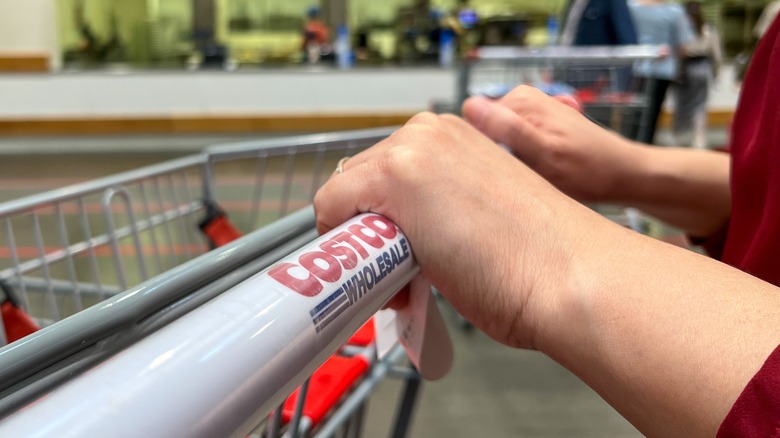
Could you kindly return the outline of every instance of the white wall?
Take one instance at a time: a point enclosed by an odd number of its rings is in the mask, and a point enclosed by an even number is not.
[[[360,69],[348,71],[308,69],[225,72],[164,72],[126,73],[86,72],[45,75],[0,75],[0,119],[76,117],[105,117],[186,115],[191,116],[269,115],[357,113],[373,114],[415,112],[429,109],[433,101],[452,102],[455,98],[456,74],[454,70],[435,69]],[[733,68],[722,69],[719,82],[712,90],[709,106],[711,110],[726,111],[735,109],[739,89],[733,83]],[[667,106],[670,110],[674,99],[668,99]]]
[[[59,62],[57,38],[57,24],[55,0],[0,0],[0,54],[45,54],[49,56],[51,61],[51,66],[55,69],[59,68]]]
[[[370,114],[414,112],[429,109],[432,100],[452,100],[455,89],[454,72],[436,69],[381,69],[342,71],[309,71],[302,69],[256,72],[181,72],[114,74],[106,73],[85,73],[42,75],[0,75],[0,118],[9,119],[70,117],[155,116],[183,115],[204,116],[299,114],[365,113]]]

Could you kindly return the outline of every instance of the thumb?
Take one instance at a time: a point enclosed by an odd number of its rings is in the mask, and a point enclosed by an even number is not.
[[[481,97],[473,97],[466,100],[463,105],[462,112],[465,119],[484,134],[497,142],[509,147],[518,157],[529,165],[533,166],[542,151],[544,140],[543,134],[533,125],[510,109],[496,102]]]

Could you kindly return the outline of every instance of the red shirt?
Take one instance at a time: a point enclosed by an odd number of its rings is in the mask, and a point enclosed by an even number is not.
[[[732,159],[731,187],[732,193],[731,217],[721,261],[776,285],[780,285],[780,206],[780,21],[775,20],[756,49],[749,69],[744,79],[740,100],[733,122],[731,147]]]
[[[717,435],[718,438],[747,437],[776,438],[780,437],[780,345],[772,353],[760,370],[751,380],[733,406],[721,425]]]
[[[775,20],[756,49],[749,69],[744,79],[742,92],[732,127],[732,171],[731,175],[732,203],[731,216],[722,256],[722,261],[776,285],[780,285],[780,20]],[[770,356],[742,393],[722,424],[718,433],[718,437],[780,437],[780,346]]]

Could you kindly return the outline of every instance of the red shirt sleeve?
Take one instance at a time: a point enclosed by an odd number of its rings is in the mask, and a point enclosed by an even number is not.
[[[728,233],[729,224],[727,221],[723,226],[710,236],[704,237],[693,236],[689,235],[688,238],[691,243],[702,247],[709,256],[717,260],[721,260]]]
[[[717,438],[746,437],[762,437],[780,438],[780,345],[772,353],[759,371],[751,380],[741,394],[721,425],[717,434]]]

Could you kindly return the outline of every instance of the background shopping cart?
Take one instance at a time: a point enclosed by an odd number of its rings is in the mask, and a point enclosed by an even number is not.
[[[630,138],[636,138],[639,132],[649,121],[643,116],[647,105],[646,90],[633,78],[632,69],[635,63],[659,58],[659,49],[653,46],[601,46],[581,47],[552,46],[539,49],[515,47],[485,47],[477,49],[462,65],[458,76],[455,105],[459,108],[468,96],[500,97],[522,84],[536,87],[552,95],[568,95],[574,97],[581,105],[583,113],[595,121]]]
[[[340,158],[373,144],[390,134],[393,128],[318,135],[237,144],[209,149],[203,153],[0,204],[4,253],[0,255],[0,279],[15,315],[3,311],[2,340],[20,334],[10,329],[20,321],[6,316],[23,315],[29,332],[45,327],[0,350],[0,415],[5,416],[139,341],[253,275],[316,236],[312,208],[304,208]],[[394,430],[396,437],[406,434],[420,378],[413,370],[395,366],[403,352],[396,349],[386,360],[377,361],[372,351],[373,334],[369,324],[348,340],[341,353],[327,360],[310,381],[256,429],[270,435],[310,433],[328,436],[345,426],[352,437],[360,434],[365,401],[379,381],[389,373],[401,375],[406,383]],[[242,233],[235,227],[254,232],[229,244]],[[219,243],[227,246],[205,253]],[[236,175],[252,175],[250,180]],[[230,214],[230,224],[222,213]]]

